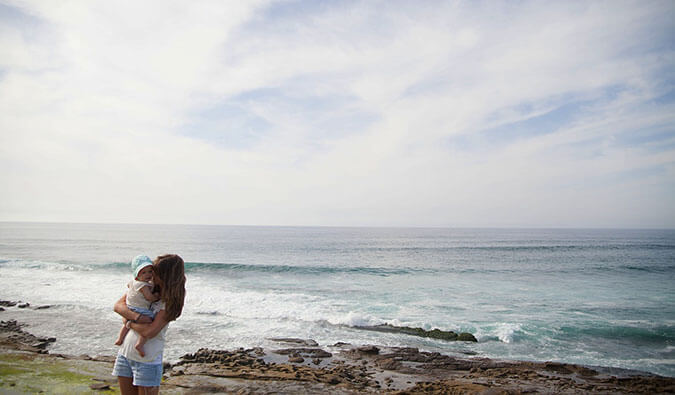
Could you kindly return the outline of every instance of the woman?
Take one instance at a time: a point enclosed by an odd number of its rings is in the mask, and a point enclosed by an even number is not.
[[[163,255],[156,258],[153,262],[153,282],[160,287],[160,298],[155,309],[158,310],[152,323],[148,317],[133,311],[126,306],[126,294],[115,303],[114,311],[128,320],[127,325],[130,329],[121,346],[116,359],[113,374],[118,377],[120,390],[123,395],[132,394],[158,394],[161,381],[163,365],[162,360],[165,341],[165,333],[168,327],[168,323],[178,318],[181,314],[183,308],[185,295],[185,285],[184,262],[179,255]],[[140,335],[148,339],[144,347],[146,356],[142,358],[134,346]]]

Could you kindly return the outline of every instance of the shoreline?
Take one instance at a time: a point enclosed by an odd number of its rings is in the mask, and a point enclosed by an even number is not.
[[[614,393],[675,393],[675,378],[643,372],[605,367],[592,367],[554,362],[505,361],[479,357],[456,357],[434,352],[426,352],[410,347],[390,347],[341,343],[321,346],[311,339],[277,338],[272,340],[279,346],[272,349],[257,348],[230,350],[201,349],[183,356],[174,364],[165,363],[161,392],[166,393],[236,392],[251,393],[361,393],[365,392],[405,394],[420,393],[491,393],[514,394],[530,392],[579,393],[597,392]],[[24,330],[22,324],[11,320],[0,323],[0,389],[17,393],[46,391],[62,388],[80,391],[118,391],[115,378],[111,374],[114,356],[97,357],[50,354],[48,348],[57,338],[37,337]]]

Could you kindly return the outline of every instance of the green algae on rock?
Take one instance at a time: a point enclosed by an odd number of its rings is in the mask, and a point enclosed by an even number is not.
[[[95,377],[113,378],[110,376],[111,364],[98,362],[69,359],[63,359],[49,355],[20,352],[7,352],[0,354],[0,392],[9,391],[20,393],[36,393],[46,391],[52,393],[90,393],[92,384],[96,383]],[[114,387],[114,380],[110,380],[110,387],[113,393],[118,391]]]
[[[458,338],[457,339],[458,341],[462,341],[477,342],[477,340],[473,334],[465,332],[462,332],[458,334]]]
[[[462,341],[477,342],[477,339],[472,334],[464,332],[458,334],[453,331],[445,331],[435,328],[431,330],[426,330],[422,328],[417,328],[402,326],[396,326],[389,324],[380,324],[382,325],[368,326],[358,326],[355,328],[373,331],[406,334],[415,336],[431,338],[449,341]]]

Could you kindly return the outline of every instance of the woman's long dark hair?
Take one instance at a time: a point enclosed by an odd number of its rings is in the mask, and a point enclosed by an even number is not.
[[[185,282],[184,261],[179,255],[172,254],[158,256],[155,260],[153,266],[155,273],[159,278],[161,282],[160,298],[165,304],[165,309],[167,313],[167,320],[172,321],[176,319],[181,315],[184,303],[185,293]]]

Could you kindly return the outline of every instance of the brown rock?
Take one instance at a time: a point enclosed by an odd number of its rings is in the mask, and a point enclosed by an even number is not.
[[[89,385],[89,388],[93,389],[95,391],[106,391],[110,390],[110,386],[108,384],[104,383],[95,383]]]
[[[110,386],[108,384],[102,383],[93,383],[95,384],[91,384],[90,387],[93,390],[102,391],[107,390],[111,390]]]
[[[288,338],[270,338],[269,340],[275,341],[279,342],[292,343],[298,344],[311,347],[317,347],[318,343],[315,341],[311,339]]]
[[[392,358],[383,358],[385,359],[380,359],[376,361],[376,365],[380,368],[386,370],[397,370],[401,368],[402,364],[398,361]]]
[[[274,353],[284,355],[302,355],[307,357],[318,358],[328,358],[332,356],[332,354],[320,348],[292,348],[288,349],[282,349],[273,351]]]
[[[368,345],[366,346],[358,347],[356,350],[361,353],[375,355],[379,354],[380,349],[377,347],[373,345]]]
[[[326,378],[325,377],[327,383],[334,385],[338,384],[341,382],[338,376],[334,375],[327,375]]]
[[[546,370],[562,374],[570,374],[574,372],[566,365],[561,363],[555,362],[547,362],[544,366]]]

